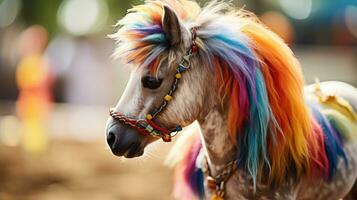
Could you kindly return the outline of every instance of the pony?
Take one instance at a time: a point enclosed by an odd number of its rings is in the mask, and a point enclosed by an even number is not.
[[[111,111],[106,127],[107,142],[114,155],[129,158],[142,156],[146,146],[161,138],[167,142],[183,128],[197,121],[200,128],[200,134],[192,134],[192,138],[183,143],[185,148],[181,148],[182,158],[177,165],[175,194],[178,199],[311,199],[335,200],[345,197],[354,186],[357,175],[356,111],[357,105],[357,89],[346,83],[333,81],[319,83],[305,87],[300,65],[290,48],[275,34],[262,24],[254,14],[242,9],[237,9],[229,3],[214,1],[203,7],[191,0],[147,0],[141,5],[135,6],[129,10],[126,16],[117,23],[118,31],[110,36],[116,40],[117,46],[114,55],[132,68],[130,78],[125,90],[118,103]]]

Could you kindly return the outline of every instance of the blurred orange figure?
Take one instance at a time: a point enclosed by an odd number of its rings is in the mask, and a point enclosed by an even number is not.
[[[21,59],[17,68],[16,79],[19,90],[19,96],[17,102],[17,108],[18,114],[23,124],[24,131],[23,132],[23,146],[26,151],[32,153],[42,152],[46,147],[47,142],[46,127],[46,117],[49,111],[51,100],[51,87],[52,79],[48,62],[44,55],[44,51],[47,45],[48,37],[46,30],[43,27],[35,25],[37,26],[32,26],[25,30],[21,35],[19,44],[21,56]]]

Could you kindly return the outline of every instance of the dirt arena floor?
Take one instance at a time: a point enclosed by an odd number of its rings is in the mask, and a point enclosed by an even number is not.
[[[167,151],[168,147],[159,145],[155,151],[155,155],[151,154],[145,158],[130,160],[123,160],[113,156],[109,150],[103,142],[77,142],[70,140],[56,140],[51,142],[46,152],[40,155],[28,155],[20,147],[14,147],[0,146],[0,200],[78,200],[82,199],[89,200],[128,200],[132,199],[139,200],[168,200],[172,199],[171,195],[172,187],[172,173],[170,169],[163,165],[164,156]]]

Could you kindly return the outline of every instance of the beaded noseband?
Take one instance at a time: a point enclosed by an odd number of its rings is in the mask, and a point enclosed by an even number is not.
[[[116,119],[123,124],[127,125],[137,130],[141,134],[146,135],[150,135],[156,137],[160,137],[166,142],[170,142],[172,137],[174,137],[178,132],[182,130],[182,127],[179,125],[172,129],[168,129],[159,125],[153,121],[157,116],[161,112],[166,108],[168,104],[171,100],[175,91],[177,90],[178,84],[182,76],[182,73],[186,72],[190,67],[190,57],[198,51],[198,48],[195,42],[196,36],[196,32],[197,28],[195,27],[191,29],[192,39],[192,43],[190,48],[186,55],[183,57],[176,70],[175,78],[168,93],[164,97],[162,101],[160,106],[153,111],[146,115],[146,119],[138,119],[130,118],[116,111],[112,108],[109,113],[115,119]]]

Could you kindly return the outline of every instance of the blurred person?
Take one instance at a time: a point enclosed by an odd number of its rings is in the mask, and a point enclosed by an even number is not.
[[[35,25],[28,28],[21,34],[19,42],[19,49],[21,57],[16,73],[16,80],[19,91],[19,95],[17,101],[17,112],[23,124],[23,146],[26,152],[35,153],[44,151],[47,144],[46,125],[46,117],[50,109],[50,105],[52,100],[51,94],[52,76],[48,61],[44,54],[44,51],[47,45],[48,39],[47,31],[42,26]]]

